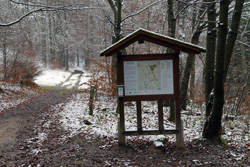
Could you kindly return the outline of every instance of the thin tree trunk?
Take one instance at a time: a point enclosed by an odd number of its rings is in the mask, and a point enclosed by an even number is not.
[[[181,85],[181,109],[185,110],[186,109],[187,99],[187,93],[189,81],[191,71],[192,67],[193,63],[194,65],[195,55],[193,54],[189,54],[187,58],[185,67],[184,74],[182,78]]]
[[[68,70],[69,70],[69,53],[68,49],[66,49],[64,55],[65,53],[65,69]]]
[[[194,54],[194,59],[191,69],[190,84],[190,99],[194,100],[195,92],[195,77],[196,79],[195,74],[195,65],[196,59],[195,61],[196,57]]]
[[[175,37],[176,21],[176,18],[174,17],[173,6],[173,0],[168,0],[168,35],[172,37]]]
[[[55,55],[54,44],[53,29],[53,18],[51,17],[53,17],[50,13],[49,16],[49,42],[50,46],[49,51],[50,64],[55,63]]]
[[[207,50],[206,54],[205,67],[204,71],[205,77],[204,76],[205,86],[205,92],[206,110],[206,117],[208,117],[209,116],[212,109],[213,99],[213,94],[212,92],[214,84],[214,72],[215,58],[216,38],[216,14],[215,3],[211,3],[213,2],[215,0],[207,0],[205,1],[210,3],[208,7],[207,8],[208,26],[207,35],[207,39],[206,50]]]
[[[185,110],[186,109],[187,99],[188,86],[192,69],[194,69],[195,59],[195,55],[193,54],[189,54],[187,58],[186,64],[185,66],[184,73],[183,77],[181,81],[181,108]],[[206,24],[201,24],[203,25],[198,24],[197,28],[195,29],[194,25],[192,29],[193,31],[193,33],[191,41],[192,44],[198,44],[199,42],[200,35],[202,32],[202,30]],[[203,15],[205,8],[205,7],[203,4],[200,9],[198,17],[200,17]],[[193,16],[192,24],[195,25],[196,21],[197,15],[195,12]]]
[[[76,50],[77,62],[77,67],[81,66],[80,65],[80,58],[78,46]]]
[[[42,47],[41,45],[42,52],[41,50],[42,54],[42,58],[44,66],[47,67],[47,56],[46,41],[46,30],[45,26],[48,24],[46,24],[46,20],[44,19],[42,19],[42,23],[41,27],[42,25],[41,32],[42,30],[41,41],[41,42]]]
[[[176,18],[174,17],[173,4],[173,0],[168,0],[168,35],[172,37],[175,37],[176,22]],[[170,114],[168,120],[170,121],[174,121],[175,119],[175,102],[173,100],[169,100],[170,112]],[[171,52],[169,49],[168,52]],[[167,103],[165,102],[164,102],[165,104]]]
[[[121,15],[122,7],[122,0],[117,0],[115,1],[111,0],[107,0],[110,5],[111,8],[114,14],[114,35],[112,41],[113,44],[121,39],[121,25],[122,19]],[[112,72],[112,84],[114,88],[117,84],[117,55],[114,55],[112,58],[112,68],[111,66]],[[114,89],[113,90],[116,92],[116,90]]]
[[[3,36],[4,34],[3,43],[3,65],[4,79],[8,78],[7,77],[7,43],[6,45],[7,41],[7,35],[5,30],[4,32]]]
[[[233,14],[231,28],[229,32],[227,42],[225,56],[225,63],[224,61],[225,68],[224,81],[226,81],[226,78],[229,67],[230,64],[233,51],[236,39],[237,39],[239,25],[240,23],[241,17],[244,1],[245,0],[237,0],[235,6],[235,8]]]
[[[181,108],[185,110],[186,109],[187,93],[189,81],[192,68],[194,66],[195,56],[194,54],[189,54],[187,58],[186,64],[184,72],[184,75],[181,82]],[[192,37],[192,43],[194,44],[198,44],[199,38],[202,31],[199,30],[195,32]]]

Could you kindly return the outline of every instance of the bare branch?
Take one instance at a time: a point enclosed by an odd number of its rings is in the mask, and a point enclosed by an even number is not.
[[[13,25],[21,21],[26,17],[34,13],[44,11],[51,11],[66,10],[70,11],[74,10],[87,9],[103,9],[99,7],[87,7],[82,5],[84,4],[73,4],[61,6],[56,6],[40,5],[30,4],[26,3],[18,2],[11,0],[9,0],[13,3],[20,5],[22,5],[34,7],[40,7],[37,9],[35,9],[29,12],[28,12],[19,18],[14,21],[13,21],[9,23],[3,24],[5,23],[0,23],[0,27],[8,27]]]
[[[125,17],[122,21],[122,22],[129,18],[137,15],[151,7],[159,3],[164,1],[165,0],[161,0],[154,2],[146,6],[140,10],[135,13]]]
[[[25,18],[26,17],[32,14],[33,13],[41,11],[43,11],[44,8],[39,8],[41,9],[36,9],[29,12],[22,16],[16,20],[12,22],[5,24],[0,23],[0,27],[8,27],[13,25],[19,22]]]
[[[117,10],[116,6],[113,0],[107,0],[110,5],[111,9],[112,7],[113,12],[116,12]]]

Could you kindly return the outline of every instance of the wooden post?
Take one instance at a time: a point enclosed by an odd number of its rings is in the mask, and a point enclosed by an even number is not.
[[[164,129],[163,120],[163,100],[158,100],[158,116],[159,130],[161,133]]]
[[[124,109],[124,102],[123,98],[119,98],[119,105],[120,119],[118,123],[118,141],[119,145],[123,145],[122,146],[126,145],[125,135],[123,133],[125,130],[125,124]]]
[[[137,109],[137,129],[140,134],[142,131],[142,116],[141,105],[141,101],[137,100],[139,101],[136,101]]]
[[[90,99],[89,110],[89,115],[93,115],[93,102],[95,90],[95,86],[93,85],[91,85],[90,92],[90,97],[89,101]]]
[[[119,97],[118,100],[118,104],[120,119],[118,122],[118,141],[119,145],[123,145],[122,146],[126,145],[125,135],[122,133],[125,132],[125,124],[124,107],[124,99],[123,97]],[[120,51],[117,55],[117,66],[118,64],[117,71],[117,85],[123,85],[124,83],[124,74],[122,56],[121,52]]]
[[[179,68],[179,53],[177,52],[175,57],[174,58],[174,69],[175,75],[174,73],[175,87],[174,89],[175,93],[175,101],[176,119],[176,128],[178,131],[178,133],[176,135],[176,143],[177,147],[182,148],[184,147],[183,130],[183,123],[181,122],[180,105],[180,85]]]

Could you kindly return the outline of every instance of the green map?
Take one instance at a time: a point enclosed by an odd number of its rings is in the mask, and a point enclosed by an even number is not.
[[[158,61],[142,61],[137,63],[137,73],[138,91],[144,91],[142,92],[149,91],[161,90],[161,71],[160,62]]]

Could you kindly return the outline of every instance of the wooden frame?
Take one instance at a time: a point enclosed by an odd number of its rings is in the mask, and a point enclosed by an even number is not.
[[[124,145],[126,144],[125,136],[140,135],[148,135],[171,134],[176,134],[176,145],[179,147],[184,147],[183,132],[183,124],[181,119],[180,106],[180,89],[179,62],[179,55],[180,51],[187,53],[194,54],[199,54],[206,51],[204,48],[188,43],[166,36],[150,31],[142,29],[137,30],[101,52],[99,56],[111,56],[116,54],[118,67],[117,70],[117,85],[124,86],[124,61],[133,61],[156,60],[173,60],[173,68],[174,90],[173,94],[147,95],[119,96],[118,104],[119,108],[120,119],[118,123],[118,140],[119,144]],[[121,51],[130,45],[138,41],[139,44],[146,41],[162,46],[173,49],[175,51],[174,53],[160,54],[154,54],[132,55],[122,55]],[[158,121],[159,125],[158,129],[154,130],[143,130],[142,125],[142,118],[141,101],[155,101],[158,100]],[[137,131],[125,131],[124,101],[136,101],[137,117]],[[163,104],[163,100],[175,100],[176,122],[176,129],[165,129],[163,124],[164,120]],[[123,90],[126,88],[124,87]]]
[[[125,140],[125,136],[140,135],[148,135],[171,134],[177,134],[182,132],[181,127],[180,106],[179,71],[179,52],[168,54],[158,54],[136,55],[126,55],[122,56],[122,54],[118,52],[118,72],[117,70],[118,76],[118,85],[124,85],[124,70],[123,61],[133,61],[156,60],[173,60],[174,94],[156,95],[146,95],[128,96],[124,96],[121,98],[119,98],[119,110],[120,114],[119,129],[119,135],[118,140],[120,145],[125,145],[126,141]],[[158,122],[159,126],[158,130],[143,130],[142,126],[141,107],[141,101],[155,101],[156,99],[158,102]],[[125,131],[125,125],[124,104],[127,101],[136,101],[137,115],[137,131]],[[176,114],[176,129],[164,129],[164,124],[163,126],[164,121],[163,106],[163,100],[175,100]]]

